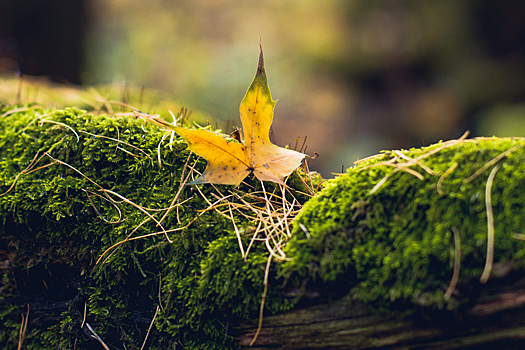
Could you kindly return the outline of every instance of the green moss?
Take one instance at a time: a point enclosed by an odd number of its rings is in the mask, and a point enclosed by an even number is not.
[[[22,314],[38,300],[55,301],[49,315],[37,315],[31,310],[24,346],[41,349],[60,347],[82,349],[98,346],[86,326],[81,329],[84,320],[107,345],[139,349],[158,306],[158,313],[148,343],[150,349],[164,349],[179,346],[190,349],[236,348],[231,336],[232,324],[236,319],[257,316],[263,291],[264,268],[269,254],[262,242],[253,246],[246,261],[241,258],[236,233],[231,221],[212,210],[201,212],[209,206],[192,185],[183,187],[178,201],[186,203],[171,211],[163,222],[165,229],[188,227],[181,231],[169,232],[170,244],[164,233],[131,241],[114,248],[97,267],[94,263],[106,249],[132,235],[136,237],[160,231],[154,222],[130,202],[145,208],[158,219],[166,211],[154,212],[169,206],[179,187],[189,153],[183,140],[177,138],[169,145],[167,137],[159,148],[164,132],[133,117],[95,115],[73,108],[58,110],[27,106],[22,110],[2,108],[0,123],[0,171],[0,251],[9,253],[10,266],[3,273],[0,307],[0,344],[5,348],[16,348]],[[286,310],[292,305],[280,298],[270,298],[265,307],[268,313]],[[243,229],[254,226],[253,220],[236,213],[236,224]],[[250,178],[238,191],[245,191],[260,188],[260,184]],[[211,198],[212,185],[202,185],[199,190]],[[39,317],[50,317],[49,322],[40,322],[38,327],[30,323]],[[300,189],[304,187],[298,178],[291,178],[290,184]],[[252,235],[248,230],[242,239],[246,247]],[[206,162],[199,159],[195,168],[202,172]],[[216,186],[218,190],[227,193],[231,186]],[[105,196],[101,187],[116,194]],[[271,192],[275,187],[268,183],[266,190]],[[67,280],[57,280],[57,276],[68,276]],[[159,149],[162,166],[157,163]],[[189,161],[190,167],[196,160],[193,156]],[[277,293],[271,290],[269,298]]]
[[[171,210],[161,225],[169,231],[166,236],[145,212],[159,220],[179,190],[181,178],[193,164],[202,173],[206,161],[190,158],[184,141],[176,137],[171,144],[162,131],[131,116],[102,116],[71,108],[58,110],[26,105],[22,110],[4,107],[0,112],[0,254],[10,265],[3,269],[0,302],[0,343],[3,348],[16,348],[21,321],[29,306],[31,316],[23,345],[35,349],[68,348],[87,349],[98,345],[87,325],[110,347],[140,349],[153,316],[157,315],[148,342],[149,348],[221,349],[237,347],[231,335],[235,324],[242,319],[258,317],[268,252],[263,241],[256,241],[245,260],[241,256],[236,229],[228,218],[210,208],[200,193],[213,200],[215,193],[231,194],[232,186],[183,186],[178,201],[185,204]],[[322,191],[306,204],[293,225],[292,238],[285,247],[287,261],[272,264],[264,315],[290,310],[300,299],[285,298],[314,288],[333,298],[347,292],[377,308],[394,312],[411,313],[420,307],[455,311],[475,297],[468,290],[480,277],[485,263],[487,235],[487,210],[484,199],[488,176],[497,162],[500,167],[491,188],[495,227],[495,263],[512,264],[515,270],[524,269],[525,244],[512,234],[525,232],[524,177],[525,141],[521,139],[479,139],[457,142],[447,142],[420,149],[388,152],[363,162],[344,175],[324,183]],[[448,299],[443,296],[451,280],[454,263],[454,229],[461,239],[461,271],[455,294]],[[232,211],[244,247],[248,246],[258,222],[256,217]],[[286,196],[304,203],[308,198],[304,184],[295,173],[288,181],[293,191]],[[235,190],[240,194],[261,190],[261,184],[252,178]],[[110,250],[98,265],[94,264],[105,250],[129,238],[156,233],[161,233],[129,241]],[[277,186],[265,182],[266,193],[281,193]],[[484,166],[510,148],[505,157]],[[420,159],[407,168],[407,157]],[[48,303],[49,313],[42,312],[41,302]],[[480,168],[479,176],[466,181]]]
[[[469,288],[478,283],[485,264],[487,245],[487,213],[485,201],[485,191],[488,176],[494,166],[489,166],[471,182],[468,178],[494,158],[512,148],[511,152],[497,162],[501,165],[491,188],[495,228],[495,263],[512,264],[517,270],[525,268],[525,242],[514,238],[513,233],[525,232],[525,167],[525,139],[470,139],[464,142],[451,141],[420,149],[385,153],[360,163],[346,174],[328,182],[322,192],[307,203],[296,219],[293,237],[286,248],[287,257],[292,259],[281,266],[281,274],[291,281],[306,279],[311,283],[337,284],[338,288],[347,288],[353,296],[374,306],[391,312],[395,310],[411,313],[420,307],[441,310],[455,310],[470,300]],[[461,265],[459,283],[452,298],[443,298],[452,277],[455,247],[453,230],[459,233],[461,244]],[[421,158],[419,164],[410,166],[418,175],[395,169],[408,162],[402,157]],[[376,187],[384,179],[382,186]]]

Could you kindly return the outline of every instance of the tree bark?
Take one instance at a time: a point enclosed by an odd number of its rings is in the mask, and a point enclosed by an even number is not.
[[[454,313],[424,313],[404,318],[382,315],[371,311],[361,303],[346,297],[334,302],[310,307],[264,318],[263,326],[257,339],[251,348],[255,350],[270,349],[412,349],[525,349],[525,278],[520,278],[511,283],[505,283],[501,280],[489,281],[490,286],[485,286],[474,304],[466,310]],[[238,329],[237,338],[240,345],[248,347],[256,333],[258,320],[242,323]]]

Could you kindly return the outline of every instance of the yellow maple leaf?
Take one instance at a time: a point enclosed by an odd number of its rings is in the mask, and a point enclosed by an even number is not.
[[[305,155],[299,152],[279,147],[271,143],[269,137],[269,132],[273,119],[273,112],[276,101],[272,100],[264,67],[263,53],[261,48],[257,71],[254,79],[240,105],[240,114],[244,137],[244,143],[228,142],[222,137],[215,133],[205,130],[196,130],[177,127],[154,117],[149,120],[173,129],[188,142],[188,149],[208,160],[207,167],[203,174],[190,184],[212,183],[219,184],[238,185],[251,171],[260,181],[269,181],[284,184],[284,178],[292,173],[300,164]]]

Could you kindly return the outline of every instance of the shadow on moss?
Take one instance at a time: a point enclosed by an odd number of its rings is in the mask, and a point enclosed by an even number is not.
[[[55,110],[29,106],[19,110],[5,108],[1,111],[0,162],[0,215],[2,222],[0,233],[0,252],[8,264],[2,268],[2,295],[0,301],[0,318],[4,326],[0,331],[0,342],[3,348],[16,348],[18,341],[21,317],[29,309],[29,321],[23,346],[42,349],[66,348],[87,349],[98,343],[97,337],[115,348],[140,349],[155,315],[154,325],[147,336],[149,349],[182,347],[189,349],[237,348],[229,333],[236,319],[257,316],[263,292],[263,283],[268,251],[262,239],[254,243],[245,261],[240,254],[238,237],[231,219],[210,208],[204,197],[214,198],[213,191],[229,193],[231,186],[182,187],[176,204],[159,227],[154,221],[162,215],[180,187],[182,174],[188,174],[186,143],[177,138],[171,143],[163,139],[164,133],[137,118],[94,115],[74,108]],[[242,231],[242,244],[247,248],[253,236],[254,218],[236,211],[233,217]],[[265,310],[270,313],[289,309],[293,305],[270,288]],[[257,191],[261,184],[251,179],[238,188],[239,193]],[[127,239],[131,236],[144,238],[129,241],[110,250],[96,267],[95,262],[107,248]],[[206,162],[191,157],[189,164],[202,173]],[[288,183],[301,191],[305,190],[303,183],[295,174]],[[303,203],[309,197],[292,190],[293,197]],[[266,189],[271,194],[279,189],[269,184]],[[181,231],[169,231],[174,228],[185,228]]]

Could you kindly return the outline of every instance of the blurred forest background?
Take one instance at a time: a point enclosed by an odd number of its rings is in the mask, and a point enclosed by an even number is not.
[[[472,136],[525,136],[525,2],[520,0],[262,0],[254,1],[214,0],[0,0],[0,76],[11,70],[26,75],[40,75],[61,83],[92,85],[114,83],[162,90],[188,108],[204,112],[212,124],[216,123],[224,130],[228,121],[240,125],[238,107],[255,73],[260,39],[265,51],[265,62],[273,98],[277,100],[273,130],[275,143],[295,145],[297,137],[307,137],[308,153],[319,152],[321,156],[310,165],[327,177],[351,166],[355,160],[377,153],[383,149],[416,147],[460,136],[469,129]]]

